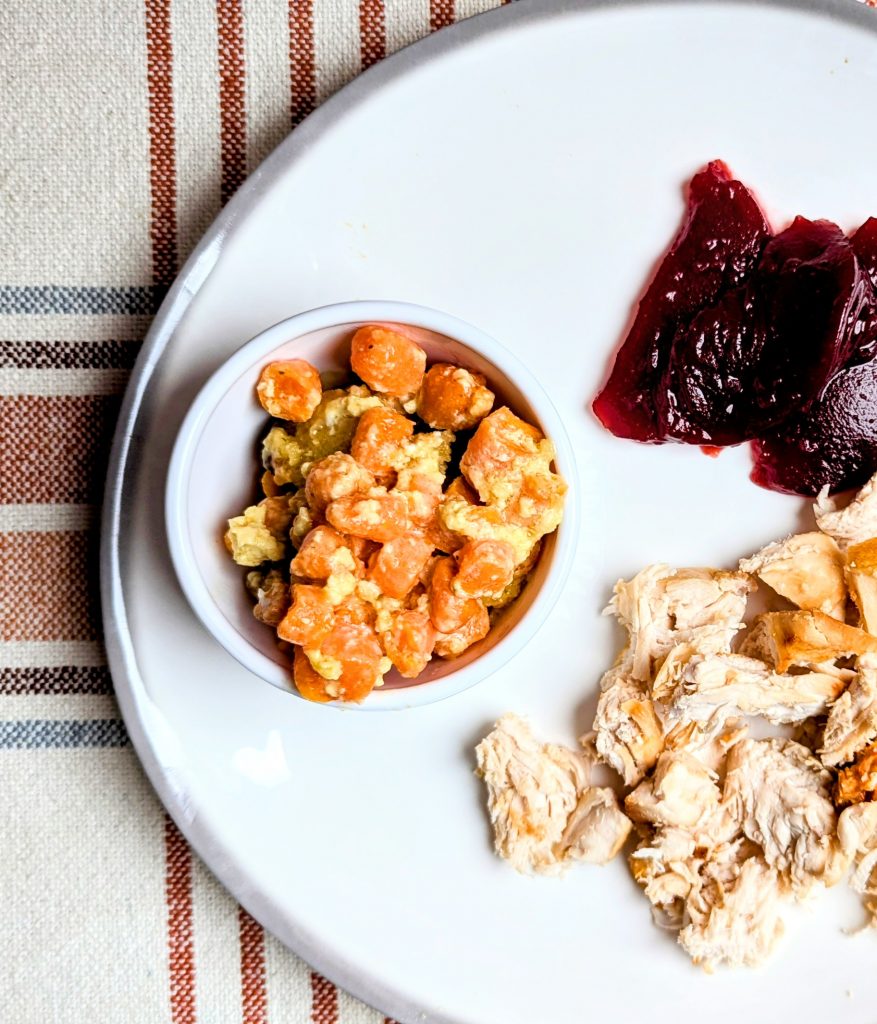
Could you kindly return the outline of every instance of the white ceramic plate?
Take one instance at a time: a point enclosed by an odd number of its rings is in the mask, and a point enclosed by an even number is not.
[[[877,14],[850,2],[789,5],[699,3],[520,4],[443,32],[368,72],[295,131],[231,203],[192,258],[157,319],[128,393],[112,463],[104,543],[104,603],[111,664],[126,723],[155,788],[202,857],[256,918],[333,980],[400,1020],[481,1024],[576,1024],[584,1020],[862,1022],[877,1002],[876,939],[841,934],[859,921],[855,902],[836,891],[790,919],[788,937],[768,970],[706,977],[657,929],[621,860],[604,869],[582,867],[562,881],[523,879],[491,855],[480,786],[472,775],[472,745],[505,709],[527,713],[543,736],[570,742],[591,722],[597,681],[620,639],[600,613],[613,581],[650,561],[723,564],[796,526],[804,504],[751,486],[745,449],[707,460],[697,450],[641,448],[606,435],[587,408],[647,271],[680,222],[682,184],[709,158],[720,157],[757,190],[777,224],[799,212],[853,226],[876,210]],[[354,298],[394,298],[442,309],[483,328],[523,358],[548,391],[568,425],[581,474],[583,531],[566,593],[540,633],[506,668],[472,690],[430,707],[379,715],[327,713],[250,676],[197,625],[176,584],[166,548],[161,505],[170,446],[191,398],[219,361],[264,327],[303,309]]]

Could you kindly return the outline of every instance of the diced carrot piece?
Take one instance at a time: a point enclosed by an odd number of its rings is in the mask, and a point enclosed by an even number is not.
[[[436,629],[441,633],[454,633],[467,619],[473,615],[479,602],[473,599],[459,596],[454,590],[453,583],[456,573],[456,565],[453,558],[445,557],[436,562],[429,585],[429,616]]]
[[[372,628],[375,622],[376,614],[374,607],[356,594],[352,594],[335,607],[335,625],[347,624],[364,625]]]
[[[375,475],[376,479],[385,484],[391,482],[395,474],[389,467],[390,458],[402,442],[412,436],[414,429],[414,422],[406,416],[381,406],[366,410],[359,419],[351,444],[351,456],[362,466]]]
[[[473,428],[491,411],[495,396],[485,385],[485,378],[462,367],[441,363],[433,366],[425,374],[417,400],[417,412],[423,420],[435,429],[464,430]]]
[[[434,514],[425,528],[426,539],[437,549],[448,554],[454,553],[462,547],[467,539],[461,535],[448,529],[444,524],[440,515]],[[469,504],[478,504],[478,497],[476,493],[462,476],[457,476],[447,487],[442,497],[443,501],[452,498],[461,498]]]
[[[333,698],[326,691],[327,680],[321,676],[315,670],[301,647],[295,646],[294,651],[293,673],[295,684],[299,692],[305,699],[315,702],[330,702]]]
[[[445,498],[458,497],[462,498],[470,504],[478,504],[479,500],[478,495],[464,477],[459,476],[453,479],[446,489],[444,494]]]
[[[304,646],[316,646],[333,626],[333,607],[323,587],[300,584],[294,584],[292,588],[293,603],[277,628],[278,637],[282,640]]]
[[[422,612],[413,610],[400,612],[394,618],[390,629],[382,635],[384,651],[404,678],[415,678],[421,673],[431,659],[431,655],[436,641],[436,632],[428,616]]]
[[[432,521],[428,524],[425,530],[425,536],[428,542],[439,551],[451,555],[465,543],[465,538],[458,534],[446,529],[438,516],[434,516]]]
[[[319,404],[322,396],[322,387],[318,371],[304,359],[276,360],[263,368],[256,389],[261,406],[273,417],[295,422],[304,422],[311,417]]]
[[[414,341],[398,332],[382,326],[374,325],[361,328],[354,334],[351,345],[351,368],[372,390],[395,396],[406,396],[417,391],[422,381],[426,363],[426,353]]]
[[[498,485],[504,488],[514,475],[520,474],[527,461],[538,451],[538,445],[543,439],[541,432],[516,416],[506,407],[502,407],[482,420],[470,441],[460,461],[461,472],[475,489],[483,501],[490,501]]]
[[[339,624],[319,644],[320,655],[337,660],[341,665],[342,670],[339,678],[329,683],[326,691],[330,694],[337,690],[338,699],[356,702],[360,701],[368,695],[381,678],[380,665],[383,653],[377,638],[371,628],[365,625],[349,624]]]
[[[433,551],[432,546],[418,534],[408,533],[388,541],[372,558],[369,564],[369,576],[386,596],[401,599],[408,594],[417,581],[422,570]]]
[[[407,532],[409,528],[407,503],[401,495],[374,488],[367,496],[352,495],[335,500],[326,508],[326,516],[330,524],[343,533],[381,543],[385,543]]]
[[[311,530],[305,537],[297,555],[292,561],[290,569],[293,575],[309,579],[324,581],[337,572],[346,570],[362,576],[364,566],[354,554],[349,543],[345,537],[330,526],[320,525]]]
[[[356,557],[362,564],[367,564],[370,558],[379,548],[379,543],[360,537],[345,534],[345,539]]]
[[[410,522],[422,528],[431,522],[442,499],[441,480],[434,474],[415,472],[411,472],[404,475],[404,485],[401,479],[392,493],[401,494],[406,500]]]
[[[482,639],[489,633],[490,623],[488,612],[482,604],[476,601],[461,625],[452,632],[438,637],[435,646],[435,653],[444,658],[452,658],[461,654],[476,642]]]
[[[458,567],[452,588],[463,597],[482,597],[496,595],[502,592],[512,580],[515,567],[515,550],[506,540],[469,540],[455,555]]]

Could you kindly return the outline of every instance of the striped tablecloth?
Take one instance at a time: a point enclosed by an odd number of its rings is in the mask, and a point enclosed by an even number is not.
[[[127,1024],[379,1022],[384,1019],[314,973],[242,912],[194,856],[151,793],[118,717],[102,648],[98,593],[98,512],[108,449],[122,391],[150,318],[189,251],[227,198],[291,128],[362,68],[447,23],[496,5],[498,0],[90,0],[6,0],[0,7],[0,622],[0,885],[4,922],[0,944],[0,1017],[18,1024]]]

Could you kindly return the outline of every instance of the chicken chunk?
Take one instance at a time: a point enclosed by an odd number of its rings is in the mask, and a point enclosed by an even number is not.
[[[858,610],[862,627],[870,633],[877,635],[877,538],[851,546],[846,552],[845,575],[850,594]]]
[[[693,756],[685,752],[666,751],[660,757],[653,774],[641,783],[627,796],[624,807],[632,821],[654,825],[675,826],[692,830],[703,823],[719,804],[721,795],[714,773]]]
[[[838,508],[834,499],[829,499],[824,493],[820,495],[814,507],[817,525],[821,531],[829,535],[842,547],[861,543],[877,536],[877,473],[861,489],[846,507]]]
[[[577,860],[597,864],[606,864],[616,856],[626,841],[631,831],[631,822],[621,809],[613,790],[603,787],[589,787],[581,796],[578,803],[569,818],[559,845],[559,853],[563,861]]]
[[[679,931],[693,917],[705,915],[718,887],[727,888],[738,875],[740,866],[746,859],[759,853],[758,847],[741,834],[739,822],[727,805],[720,803],[714,805],[693,828],[661,825],[653,829],[646,826],[646,835],[630,858],[632,874],[651,903],[656,922],[663,927]]]
[[[757,657],[773,665],[778,672],[785,673],[793,666],[819,669],[836,660],[871,653],[877,653],[877,639],[862,630],[839,621],[819,611],[795,611],[791,612],[768,612],[757,617],[741,651],[748,655]]]
[[[760,715],[775,724],[800,722],[826,712],[828,707],[845,689],[845,681],[832,673],[808,672],[796,675],[786,675],[775,672],[763,661],[737,654],[703,654],[690,646],[675,648],[667,658],[655,684],[655,695],[665,704],[668,721],[707,721],[717,714],[723,718],[741,715]]]
[[[631,674],[638,680],[651,680],[658,665],[676,644],[694,642],[704,651],[727,651],[737,631],[742,629],[748,595],[755,585],[746,574],[704,569],[675,569],[663,564],[656,564],[646,568],[631,580],[618,582],[607,611],[615,614],[630,633]]]
[[[705,852],[698,854],[697,843],[690,831],[680,828],[660,828],[643,839],[629,858],[631,873],[652,905],[656,923],[668,929],[679,930],[683,925],[685,914],[685,901],[700,884],[700,871],[705,861]]]
[[[820,756],[826,765],[835,766],[851,762],[858,753],[877,738],[877,655],[867,654],[858,659],[856,676],[847,689],[837,700],[832,707],[825,726]]]
[[[832,884],[837,880],[838,863],[835,836],[837,824],[836,813],[829,794],[831,775],[812,755],[807,748],[791,740],[771,739],[760,740],[746,739],[734,747],[729,755],[723,798],[726,803],[734,807],[741,821],[744,834],[762,848],[766,862],[789,880],[796,894],[803,895],[817,880]]]
[[[777,593],[802,609],[817,610],[842,621],[845,617],[847,596],[844,578],[844,564],[842,555],[835,541],[825,533],[811,532],[793,536],[768,545],[749,558],[741,560],[739,568],[743,571],[757,576]]]
[[[838,839],[844,855],[848,861],[854,864],[854,870],[850,880],[851,887],[864,898],[866,908],[871,916],[873,925],[877,925],[877,802],[859,804],[844,810],[840,815],[838,823]]]
[[[727,755],[731,748],[748,734],[748,725],[741,719],[729,718],[721,711],[703,722],[681,721],[675,724],[665,736],[665,750],[679,752],[684,751],[693,756],[717,777],[723,772]]]
[[[601,693],[594,722],[596,749],[600,757],[622,776],[626,786],[637,785],[655,764],[663,746],[663,727],[645,685],[631,675],[623,661],[605,674],[601,682]]]
[[[782,882],[777,874],[761,857],[750,857],[743,862],[736,877],[729,885],[704,886],[698,893],[699,900],[689,900],[687,909],[689,921],[679,933],[679,942],[695,963],[710,972],[722,964],[732,967],[760,965],[769,957],[784,932],[784,926],[780,913],[782,906]]]
[[[477,772],[485,781],[488,791],[488,804],[497,853],[521,872],[558,873],[571,861],[579,859],[602,863],[614,856],[623,844],[631,828],[630,822],[620,810],[611,790],[594,788],[589,785],[590,762],[584,755],[556,745],[538,743],[526,722],[512,714],[506,714],[476,748]]]

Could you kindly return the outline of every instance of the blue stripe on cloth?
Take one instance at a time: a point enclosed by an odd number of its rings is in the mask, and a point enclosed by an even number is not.
[[[152,286],[112,287],[44,285],[28,286],[0,285],[0,314],[80,314],[103,315],[111,314],[150,315],[155,313],[166,290]]]
[[[43,749],[47,748],[116,747],[128,746],[129,740],[122,721],[113,719],[77,720],[51,720],[33,719],[0,722],[0,749]]]

